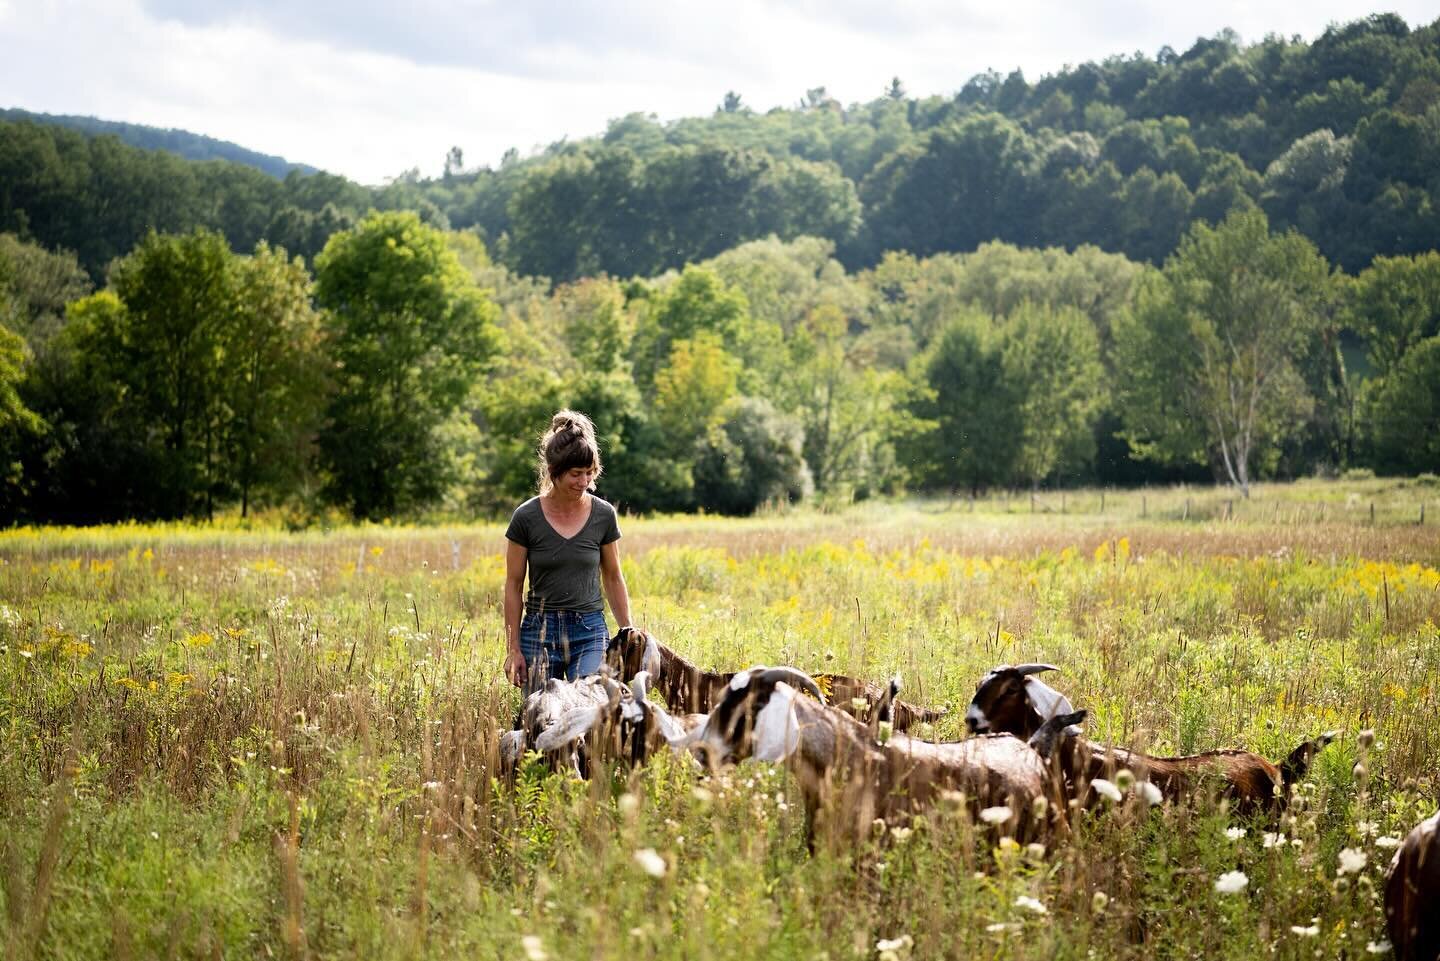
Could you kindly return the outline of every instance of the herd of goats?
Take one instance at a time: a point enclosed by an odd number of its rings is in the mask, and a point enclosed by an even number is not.
[[[1237,812],[1279,816],[1315,756],[1335,735],[1327,733],[1303,743],[1278,765],[1247,751],[1230,749],[1168,759],[1086,740],[1080,727],[1087,715],[1036,675],[1056,669],[1044,663],[997,667],[983,677],[965,715],[969,739],[936,742],[904,732],[946,714],[899,700],[899,678],[883,686],[839,674],[810,675],[791,667],[756,667],[729,674],[701,670],[645,632],[627,627],[610,639],[601,673],[572,682],[552,678],[526,697],[513,729],[501,738],[501,760],[512,771],[528,751],[538,752],[551,766],[587,776],[594,761],[642,764],[652,752],[672,749],[711,771],[748,758],[783,764],[794,774],[803,797],[809,841],[819,836],[854,841],[870,835],[877,819],[899,825],[947,798],[1021,843],[1065,835],[1070,811],[1097,804],[1121,770],[1129,770],[1137,792],[1155,801],[1177,801],[1205,790],[1226,799]],[[1437,961],[1440,957],[1440,823],[1439,812],[1418,824],[1396,851],[1385,884],[1385,913],[1395,956],[1402,961]],[[650,684],[662,692],[669,711],[647,697]]]

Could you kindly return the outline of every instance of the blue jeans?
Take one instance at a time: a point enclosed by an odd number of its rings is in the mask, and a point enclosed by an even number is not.
[[[526,611],[520,625],[520,647],[527,666],[526,692],[537,690],[551,677],[572,681],[597,672],[602,662],[609,635],[603,612],[546,611],[542,612]]]

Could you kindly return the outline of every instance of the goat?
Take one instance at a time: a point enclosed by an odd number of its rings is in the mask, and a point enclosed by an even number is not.
[[[687,731],[697,726],[701,718],[677,719],[646,701],[644,688],[647,677],[642,671],[627,689],[602,672],[573,682],[554,678],[525,698],[513,729],[500,737],[500,753],[503,771],[513,772],[526,750],[533,749],[544,754],[552,769],[567,769],[584,778],[589,774],[591,758],[599,757],[642,763],[659,742],[679,743]],[[598,736],[599,731],[610,735],[609,741]]]
[[[708,712],[723,699],[735,673],[704,671],[658,641],[652,635],[635,628],[621,628],[607,645],[607,662],[620,678],[628,681],[643,669],[648,672],[672,710],[690,712]],[[825,673],[812,676],[811,680],[840,711],[857,714],[855,703],[863,698],[868,712],[885,695],[885,689],[880,685],[845,675]],[[892,707],[892,723],[896,731],[904,731],[919,723],[932,723],[943,718],[948,711],[926,708],[897,700]]]
[[[588,756],[618,759],[636,765],[641,764],[660,747],[667,746],[679,751],[689,744],[694,732],[705,719],[704,714],[674,718],[663,708],[648,701],[646,696],[647,672],[641,671],[627,689],[605,676],[600,680],[609,695],[606,704],[580,704],[570,707],[537,735],[534,741],[535,749],[543,753],[563,750],[585,738]]]
[[[1440,957],[1440,921],[1432,911],[1440,901],[1440,811],[1416,825],[1397,850],[1387,871],[1384,898],[1387,926],[1396,961],[1437,961]]]
[[[879,744],[872,728],[848,715],[826,707],[815,680],[795,669],[758,667],[737,673],[694,740],[696,750],[711,767],[748,758],[785,763],[795,775],[803,795],[811,844],[822,826],[837,838],[858,841],[869,833],[875,820],[902,818],[930,809],[946,792],[961,792],[973,815],[986,808],[1008,806],[1016,840],[1027,840],[1047,834],[1054,818],[1064,818],[1064,805],[1048,803],[1037,813],[1037,799],[1053,800],[1047,762],[1023,741],[1005,734],[937,744],[895,733]],[[876,714],[881,718],[899,687],[896,679]],[[1055,724],[1046,730],[1053,737]]]
[[[1121,768],[1129,768],[1139,780],[1150,780],[1168,798],[1177,801],[1188,795],[1207,774],[1224,779],[1223,792],[1236,802],[1241,813],[1261,808],[1274,813],[1287,802],[1291,788],[1303,779],[1315,754],[1334,739],[1335,732],[1328,732],[1299,745],[1279,766],[1249,751],[1230,749],[1172,758],[1157,757],[1123,748],[1091,743],[1078,736],[1068,740],[1060,763],[1077,792],[1084,791],[1080,782],[1106,776]],[[1007,733],[1020,737],[1030,737],[1049,718],[1073,710],[1068,699],[1034,675],[1059,669],[1050,664],[1030,664],[997,667],[983,677],[966,712],[966,724],[974,734]],[[1066,732],[1078,735],[1078,729]]]

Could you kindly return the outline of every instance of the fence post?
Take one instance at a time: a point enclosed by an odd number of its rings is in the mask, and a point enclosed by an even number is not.
[[[1182,521],[1188,521],[1190,510],[1190,498],[1187,497],[1184,503],[1182,518]]]
[[[1227,500],[1226,520],[1228,521],[1233,520],[1234,499]]]
[[[1373,501],[1371,501],[1369,506],[1370,524],[1373,526],[1375,523],[1375,505]]]
[[[1145,495],[1142,495],[1142,519],[1147,518],[1147,499]]]

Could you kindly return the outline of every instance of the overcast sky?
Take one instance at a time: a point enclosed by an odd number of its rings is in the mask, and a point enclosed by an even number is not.
[[[639,110],[666,120],[710,113],[730,89],[756,110],[797,104],[807,88],[822,86],[843,103],[871,100],[897,75],[912,95],[952,94],[978,71],[1022,68],[1031,81],[1062,66],[1137,51],[1152,55],[1166,43],[1182,53],[1197,38],[1231,26],[1249,43],[1274,33],[1314,38],[1329,25],[1384,10],[1400,13],[1413,28],[1440,18],[1440,0],[1391,0],[1379,8],[1350,0],[1214,0],[1204,4],[1156,0],[882,0],[736,0],[706,4],[677,0],[445,0],[0,0],[0,105],[191,130],[377,184],[411,167],[436,175],[450,146],[462,146],[467,166],[496,163],[509,146],[525,153],[555,140],[601,133],[609,120]]]

